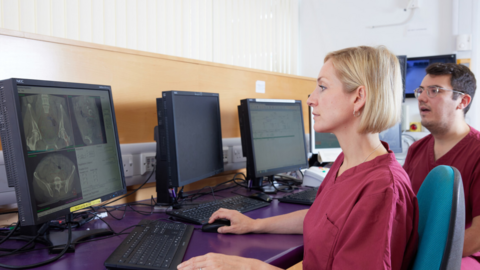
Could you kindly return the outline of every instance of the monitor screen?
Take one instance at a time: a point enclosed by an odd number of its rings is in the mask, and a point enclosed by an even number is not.
[[[248,119],[246,124],[249,130],[248,134],[243,133],[242,142],[245,135],[250,138],[249,149],[243,151],[251,154],[250,158],[247,154],[247,163],[252,162],[254,171],[252,176],[255,178],[296,170],[307,166],[307,158],[301,101],[297,101],[252,99],[242,100],[247,106]]]
[[[6,133],[2,133],[2,141],[4,148],[14,149],[14,156],[22,155],[24,166],[15,164],[11,153],[5,154],[7,170],[14,170],[16,175],[14,181],[20,208],[30,209],[36,225],[80,209],[86,204],[91,205],[125,193],[126,189],[123,173],[111,93],[109,87],[103,85],[104,89],[91,85],[22,80],[23,84],[19,84],[12,88],[6,87],[11,93],[3,93],[16,104],[17,112],[6,119],[10,135],[19,139],[8,140]],[[20,175],[26,175],[25,183]],[[24,200],[19,201],[19,193]],[[12,173],[6,175],[12,179]],[[30,196],[27,201],[24,196]],[[29,201],[29,205],[22,205]],[[20,143],[23,150],[19,149]]]
[[[331,133],[320,133],[315,131],[313,123],[314,123],[313,116],[311,112],[311,106],[310,109],[310,116],[309,120],[310,128],[310,140],[311,150],[313,154],[319,154],[320,156],[319,160],[323,162],[334,162],[338,156],[342,151],[340,147],[339,143],[335,135]],[[397,123],[392,127],[384,131],[379,134],[380,140],[384,141],[388,143],[391,150],[395,153],[402,153],[401,125],[401,123]]]
[[[421,85],[421,83],[426,75],[425,69],[432,63],[456,63],[456,54],[449,54],[451,55],[427,56],[423,57],[407,58],[406,81],[405,85],[405,89],[406,97],[414,97],[414,90]]]
[[[190,183],[206,178],[223,171],[223,160],[222,141],[221,124],[219,104],[219,95],[186,95],[178,94],[174,96],[173,111],[177,145],[177,156],[179,179],[179,186],[183,186]]]
[[[214,175],[224,171],[222,137],[219,98],[219,94],[215,93],[190,92],[186,91],[162,91],[162,98],[157,99],[158,126],[160,147],[157,156],[157,192],[163,192],[172,187],[180,187]],[[162,198],[166,195],[158,194],[159,199],[167,202],[169,198]]]
[[[402,80],[403,90],[403,102],[405,101],[405,97],[406,91],[405,93],[406,88],[405,83],[406,85],[406,72],[407,60],[407,56],[405,55],[397,55],[397,59],[398,59],[401,71]]]
[[[391,150],[395,153],[402,153],[402,138],[401,123],[399,122],[392,127],[388,129],[383,131],[379,134],[380,140],[388,143]]]

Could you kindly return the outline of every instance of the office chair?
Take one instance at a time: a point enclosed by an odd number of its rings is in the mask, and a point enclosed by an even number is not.
[[[419,207],[419,223],[418,227],[419,237],[419,244],[417,254],[414,262],[413,269],[460,269],[463,249],[465,226],[465,205],[463,185],[459,171],[455,167],[441,165],[436,167],[429,173],[421,186],[417,195]]]

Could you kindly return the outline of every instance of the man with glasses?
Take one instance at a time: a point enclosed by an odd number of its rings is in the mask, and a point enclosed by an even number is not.
[[[429,130],[431,134],[416,142],[409,148],[404,167],[411,180],[413,191],[417,193],[423,181],[431,170],[438,165],[447,165],[455,167],[460,171],[463,181],[465,196],[466,225],[462,264],[462,269],[480,269],[480,137],[480,132],[469,126],[465,120],[465,115],[469,109],[476,90],[476,80],[474,74],[464,65],[436,63],[429,65],[426,69],[427,74],[419,87],[415,91],[415,95],[418,101],[422,125]]]

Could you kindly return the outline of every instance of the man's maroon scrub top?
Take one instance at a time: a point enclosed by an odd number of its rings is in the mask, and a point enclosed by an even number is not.
[[[434,150],[434,139],[431,134],[412,144],[409,149],[404,165],[404,168],[410,178],[414,192],[417,193],[421,185],[428,174],[433,168],[439,165],[448,165],[457,168],[461,174],[464,188],[465,200],[465,205],[466,229],[471,226],[473,218],[480,215],[480,132],[470,126],[470,132],[448,152],[435,161]],[[476,260],[480,259],[480,251],[472,255]],[[472,269],[480,269],[480,263],[478,267]],[[467,269],[463,266],[462,269]]]

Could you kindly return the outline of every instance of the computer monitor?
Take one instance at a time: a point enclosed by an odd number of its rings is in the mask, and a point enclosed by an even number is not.
[[[164,91],[161,98],[157,99],[158,130],[156,134],[157,148],[156,178],[157,192],[157,204],[173,204],[175,194],[169,193],[170,189],[180,187],[217,174],[224,171],[222,137],[219,98],[219,94],[213,93],[178,91]]]
[[[239,119],[243,154],[247,159],[247,180],[251,181],[251,186],[261,189],[264,177],[270,177],[271,181],[276,174],[297,170],[308,166],[307,154],[301,101],[297,100],[257,99],[243,99],[238,107]]]
[[[312,107],[309,107],[309,112],[310,118],[309,116],[310,138],[310,149],[313,154],[318,154],[318,158],[319,162],[334,162],[340,154],[342,150],[338,141],[336,137],[333,133],[324,133],[316,132],[314,128],[314,120],[312,112]]]
[[[406,81],[405,86],[406,90],[406,97],[414,97],[414,90],[419,87],[423,79],[426,75],[426,67],[433,63],[456,63],[456,54],[449,54],[447,55],[427,56],[421,57],[407,58]]]
[[[397,55],[397,59],[398,59],[401,71],[402,80],[403,90],[403,102],[405,101],[406,87],[406,78],[407,60],[407,56],[405,55]]]
[[[69,214],[75,211],[104,201],[126,193],[126,186],[123,172],[111,90],[111,86],[22,79],[10,79],[0,81],[0,127],[0,133],[9,185],[15,187],[21,231],[26,234],[36,234],[39,225]]]
[[[314,130],[314,121],[313,116],[311,112],[312,107],[309,107],[310,116],[309,120],[310,132],[310,147],[312,154],[317,154],[320,156],[318,158],[319,162],[334,162],[338,156],[342,151],[340,147],[339,143],[335,135],[331,133],[319,133]],[[399,122],[392,127],[384,131],[379,134],[380,140],[384,141],[388,143],[391,150],[395,153],[402,153],[402,138],[401,123]]]

